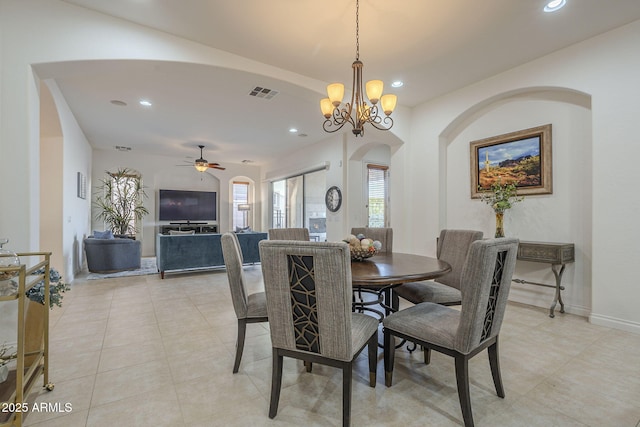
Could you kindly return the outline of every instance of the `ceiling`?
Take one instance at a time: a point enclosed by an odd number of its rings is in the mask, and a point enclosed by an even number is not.
[[[282,79],[203,65],[146,61],[90,61],[36,65],[39,77],[55,79],[90,143],[97,149],[114,149],[115,145],[127,146],[137,151],[186,158],[199,157],[198,144],[205,145],[204,157],[211,162],[238,163],[248,159],[257,164],[273,161],[284,154],[326,138],[319,109],[320,90],[327,82],[340,81],[351,86],[351,64],[355,58],[355,0],[245,0],[238,2],[215,0],[63,0],[70,8],[74,5],[139,24],[281,69]],[[640,18],[640,0],[567,0],[567,6],[553,14],[541,12],[546,0],[406,0],[400,1],[360,0],[360,58],[364,64],[364,79],[383,79],[386,92],[396,93],[400,105],[411,107],[552,52]],[[248,96],[255,85],[279,92],[270,100]],[[304,87],[287,82],[291,72],[312,83]],[[142,107],[137,102],[144,97],[154,102],[152,107]],[[389,88],[393,80],[403,80],[403,88]],[[126,106],[112,105],[111,100],[125,101]],[[380,132],[369,128],[366,133]]]

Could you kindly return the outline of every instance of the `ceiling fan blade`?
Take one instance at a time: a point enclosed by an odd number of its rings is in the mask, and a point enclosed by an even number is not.
[[[226,168],[219,166],[216,164],[210,164],[209,167],[212,168],[218,169],[221,170],[226,170]]]

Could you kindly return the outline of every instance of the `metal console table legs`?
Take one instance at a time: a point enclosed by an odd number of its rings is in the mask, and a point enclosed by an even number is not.
[[[567,263],[575,262],[575,249],[573,243],[560,243],[521,241],[519,246],[517,259],[531,262],[550,263],[552,271],[555,277],[555,285],[546,284],[527,281],[520,279],[513,279],[513,282],[525,284],[555,288],[555,296],[551,306],[549,315],[551,318],[555,317],[554,311],[558,303],[560,303],[560,312],[564,314],[564,305],[562,298],[561,291],[565,289],[562,285],[562,277]]]

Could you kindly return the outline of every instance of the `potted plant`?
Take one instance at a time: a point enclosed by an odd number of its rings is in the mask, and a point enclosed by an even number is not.
[[[122,168],[114,172],[107,172],[107,177],[101,180],[93,205],[97,210],[96,219],[103,220],[114,234],[128,236],[134,236],[143,217],[149,213],[143,202],[147,196],[142,185],[140,175],[127,168]]]
[[[504,212],[512,207],[514,203],[524,200],[524,196],[517,196],[517,185],[513,182],[505,183],[503,184],[499,178],[496,182],[492,183],[488,191],[481,193],[481,200],[491,206],[496,216],[496,228],[495,237],[504,237],[504,231],[503,222]]]

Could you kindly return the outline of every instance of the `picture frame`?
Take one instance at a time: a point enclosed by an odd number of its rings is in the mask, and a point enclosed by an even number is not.
[[[516,184],[518,195],[552,194],[552,124],[548,124],[530,128],[470,142],[470,156],[471,198],[480,198],[482,192],[488,191],[492,183],[499,180],[504,184],[511,182]]]
[[[81,172],[77,172],[77,197],[81,199],[86,199],[86,179],[85,175]]]

